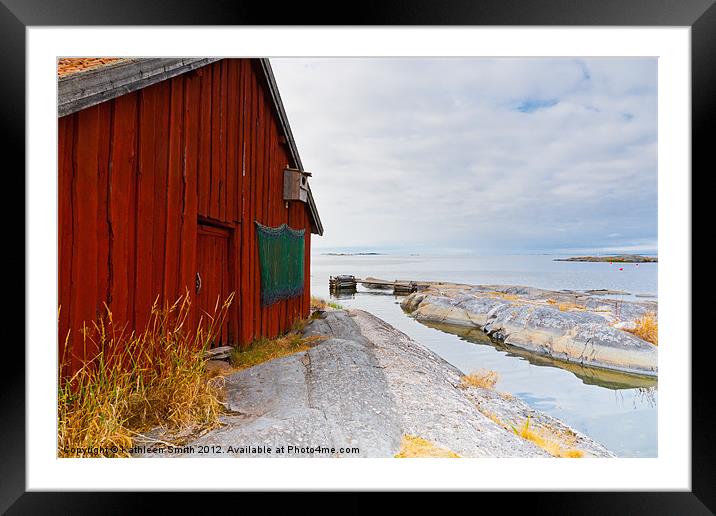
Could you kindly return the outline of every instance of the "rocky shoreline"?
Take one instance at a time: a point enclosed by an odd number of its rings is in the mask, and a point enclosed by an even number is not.
[[[555,261],[578,262],[598,262],[621,263],[654,263],[658,262],[658,258],[656,257],[629,254],[629,255],[596,256],[585,256],[565,258],[559,258],[553,260]]]
[[[553,291],[521,286],[491,285],[470,285],[431,283],[425,288],[406,297],[401,303],[401,307],[419,321],[481,330],[488,335],[507,345],[524,350],[535,355],[585,366],[650,377],[658,376],[658,348],[626,331],[634,326],[637,319],[649,313],[658,314],[658,304],[653,301],[628,301],[605,298],[601,292]]]
[[[554,447],[571,450],[572,456],[595,457],[615,457],[612,452],[557,419],[533,409],[510,394],[464,385],[462,373],[443,359],[380,319],[362,310],[331,310],[311,322],[304,331],[306,336],[322,336],[320,343],[306,351],[275,359],[225,377],[227,414],[222,417],[222,427],[187,441],[173,454],[137,453],[142,457],[214,456],[219,457],[395,457],[405,436],[416,436],[462,457],[552,457],[556,454],[519,435],[516,430],[526,428],[548,433]],[[155,433],[154,440],[161,439],[161,432]]]

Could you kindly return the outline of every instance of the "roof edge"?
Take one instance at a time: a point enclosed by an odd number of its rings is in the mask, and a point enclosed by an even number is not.
[[[79,72],[58,78],[58,117],[65,116],[117,97],[149,86],[206,65],[219,60],[220,58],[147,58],[143,59],[129,59]]]
[[[261,67],[264,73],[274,105],[276,109],[279,120],[284,131],[291,155],[298,169],[304,170],[297,147],[278,88],[273,71],[268,58],[260,58]],[[309,181],[308,188],[308,203],[311,216],[312,233],[322,236],[324,231],[312,193]]]

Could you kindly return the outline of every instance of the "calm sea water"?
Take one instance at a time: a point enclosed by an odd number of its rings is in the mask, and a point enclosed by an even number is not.
[[[533,407],[557,417],[606,446],[621,457],[657,457],[657,384],[652,380],[607,373],[521,356],[489,341],[477,332],[459,335],[419,323],[404,313],[398,304],[401,298],[360,288],[357,294],[342,297],[337,301],[344,306],[364,309],[378,316],[435,352],[466,373],[483,368],[497,371],[500,377],[496,389],[512,393]],[[608,289],[629,291],[625,299],[634,298],[634,294],[649,295],[656,300],[658,264],[626,264],[555,262],[552,255],[458,256],[419,255],[333,256],[314,254],[312,258],[311,284],[313,295],[329,298],[328,279],[331,275],[349,274],[359,277],[371,276],[389,280],[397,279],[447,281],[475,284],[507,284],[531,286],[549,289]]]

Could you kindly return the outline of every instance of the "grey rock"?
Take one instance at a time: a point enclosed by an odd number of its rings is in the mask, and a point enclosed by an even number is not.
[[[363,334],[374,348],[378,363],[383,367],[399,413],[401,427],[404,434],[419,436],[465,457],[545,457],[549,455],[533,444],[518,437],[502,428],[479,411],[472,400],[468,398],[460,387],[462,374],[458,369],[383,321],[364,311],[354,310],[355,320]]]
[[[234,348],[230,346],[222,346],[210,349],[205,351],[205,356],[210,359],[216,360],[220,360],[229,359]]]
[[[603,446],[571,428],[555,417],[533,409],[519,399],[488,389],[470,386],[465,389],[466,394],[479,408],[484,414],[491,414],[510,428],[521,429],[529,419],[530,428],[543,431],[548,438],[553,436],[562,437],[564,443],[561,447],[565,450],[578,450],[584,453],[584,457],[615,457],[615,454]]]
[[[554,359],[634,374],[658,376],[658,348],[623,330],[633,327],[635,320],[649,312],[658,313],[657,302],[641,301],[637,302],[607,299],[576,292],[559,292],[520,286],[483,285],[477,286],[461,285],[431,287],[426,291],[410,295],[402,301],[401,306],[419,321],[482,329],[485,333],[509,345]]]
[[[584,293],[590,295],[596,296],[617,295],[629,295],[629,292],[621,290],[601,289],[593,289],[589,290],[585,290]]]
[[[370,277],[370,276],[365,278],[362,284],[365,288],[381,290],[393,290],[393,286],[384,284],[389,282],[378,278]],[[371,283],[371,281],[376,282],[378,283]]]
[[[359,310],[327,311],[324,318],[311,321],[304,330],[305,335],[322,335],[328,338],[309,350],[270,361],[225,377],[227,414],[221,418],[224,426],[187,442],[183,453],[175,453],[169,456],[264,457],[392,457],[399,451],[403,435],[416,435],[465,457],[550,457],[547,452],[496,423],[480,409],[480,402],[511,422],[536,412],[514,398],[508,398],[498,403],[491,392],[471,391],[462,387],[460,371],[401,332],[369,313]],[[611,456],[610,452],[555,419],[551,424],[579,436],[580,446],[595,456]],[[345,447],[357,447],[360,453],[340,452]],[[139,455],[151,457],[167,455]]]

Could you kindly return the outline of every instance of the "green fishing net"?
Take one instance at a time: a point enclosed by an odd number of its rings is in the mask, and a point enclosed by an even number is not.
[[[260,264],[261,284],[261,302],[264,306],[272,304],[278,301],[302,294],[304,285],[304,230],[295,230],[284,224],[275,228],[264,226],[256,221],[256,226]]]

